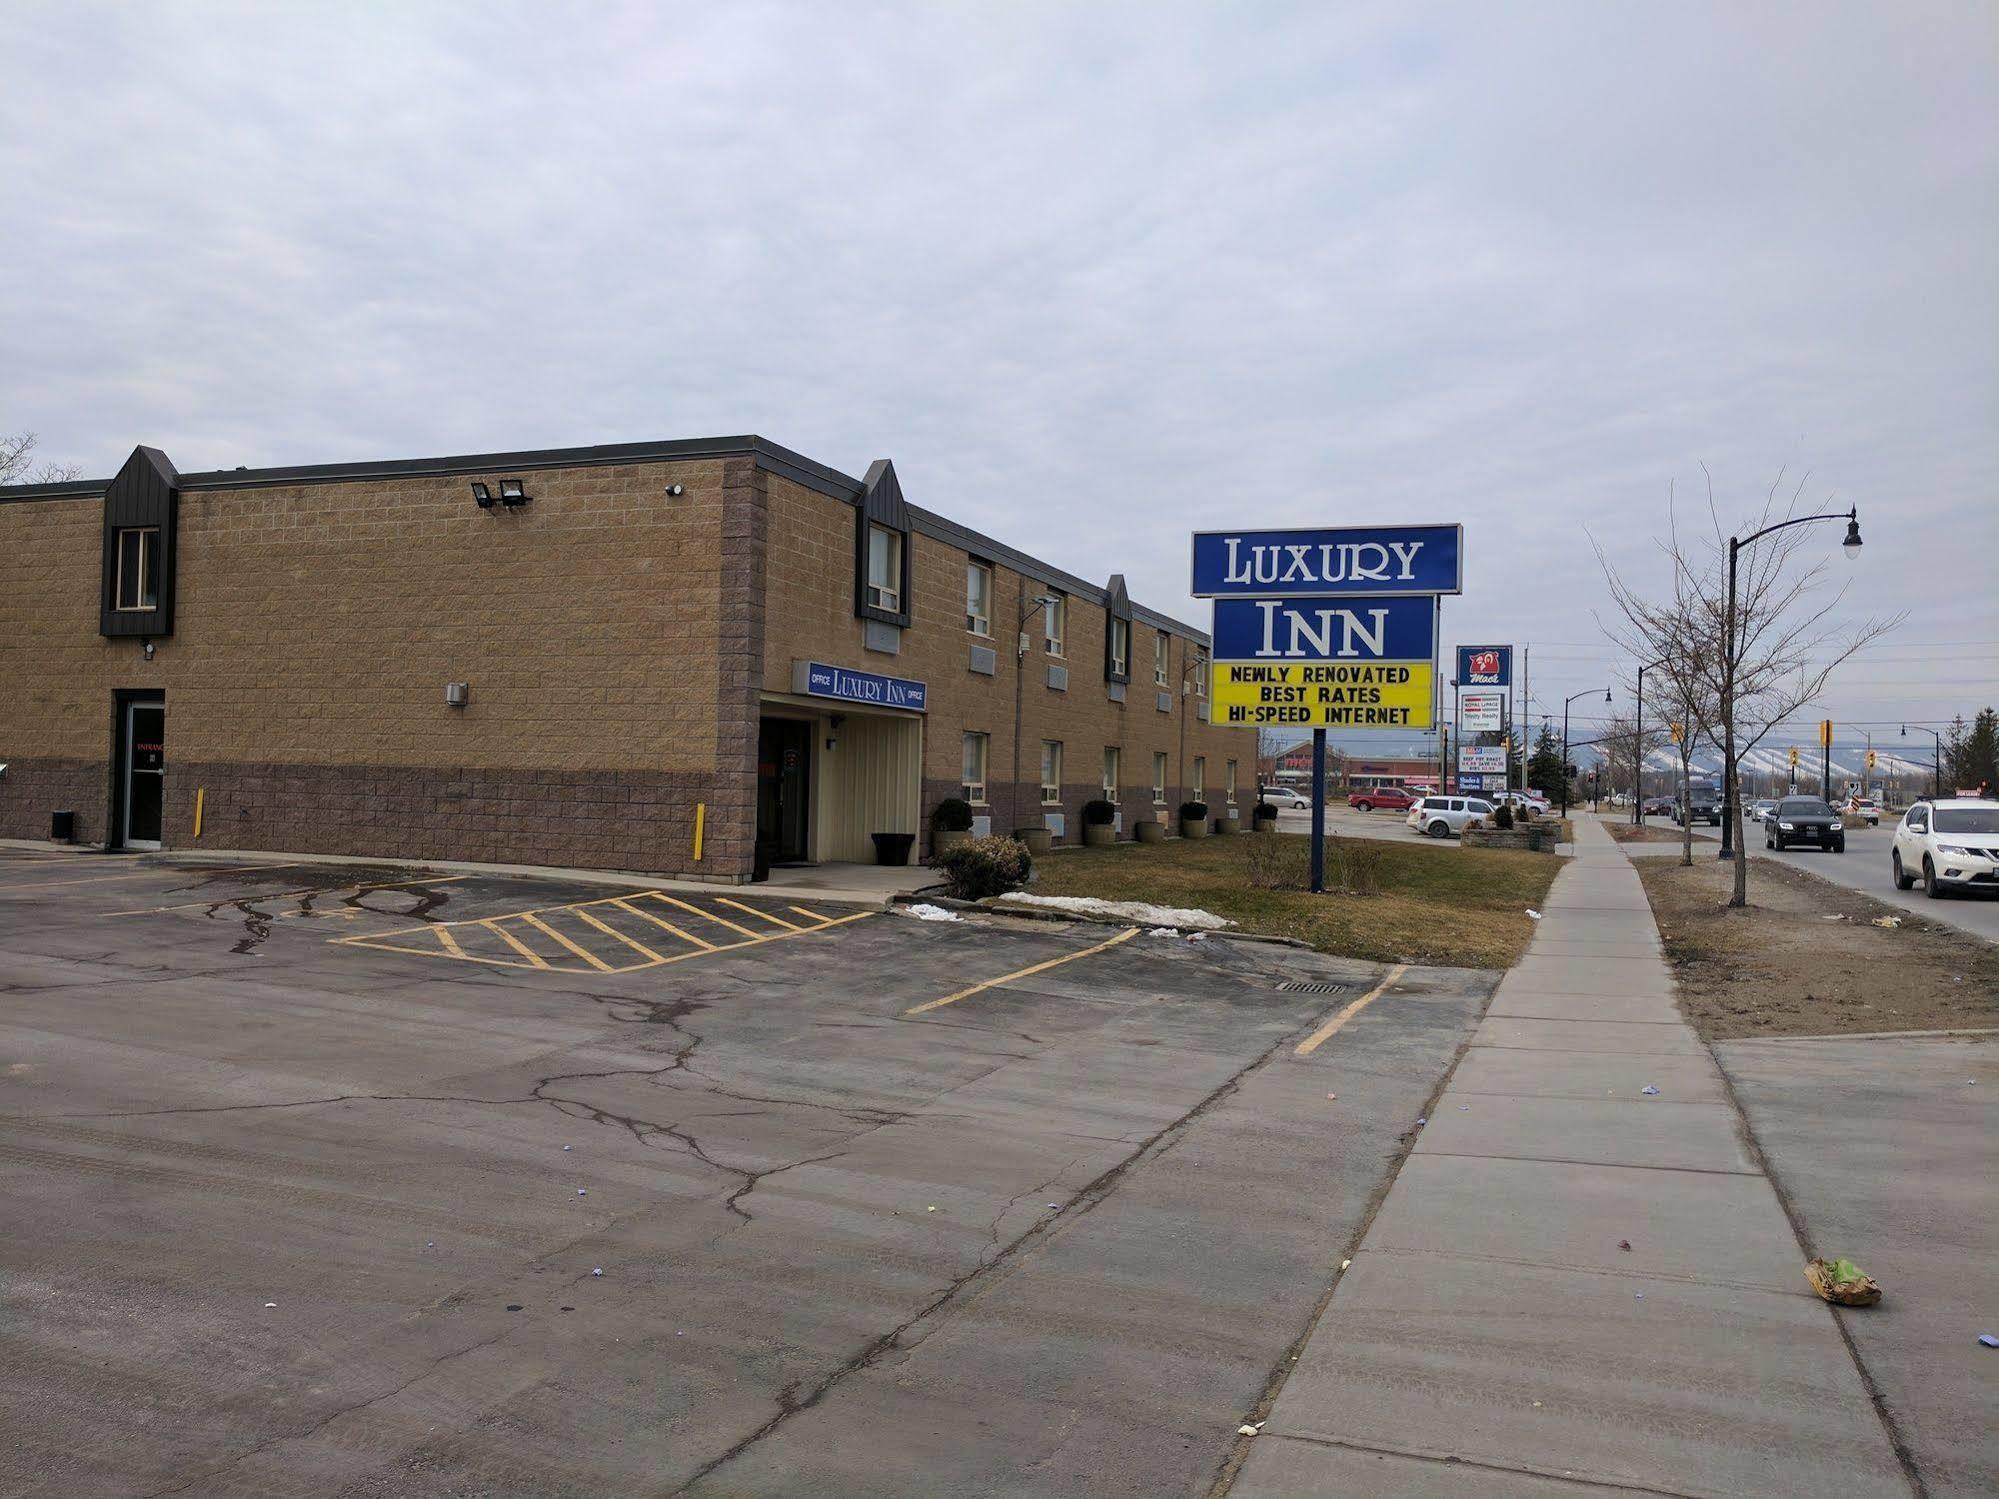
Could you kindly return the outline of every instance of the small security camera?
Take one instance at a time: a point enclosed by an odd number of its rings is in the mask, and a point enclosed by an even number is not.
[[[680,497],[684,492],[683,486],[678,483],[672,483],[667,486],[665,492],[668,497]]]

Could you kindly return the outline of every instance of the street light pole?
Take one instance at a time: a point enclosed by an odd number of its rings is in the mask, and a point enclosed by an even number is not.
[[[1846,519],[1849,531],[1842,545],[1850,560],[1855,557],[1862,543],[1857,524],[1857,506],[1844,513],[1824,513],[1790,519],[1770,525],[1743,538],[1729,538],[1726,609],[1724,623],[1724,667],[1721,709],[1724,729],[1723,806],[1722,846],[1717,856],[1722,859],[1739,859],[1742,853],[1735,835],[1738,820],[1735,754],[1734,709],[1738,647],[1736,625],[1738,552],[1762,537],[1779,530],[1816,521]],[[1729,905],[1740,904],[1732,893]]]
[[[1933,795],[1941,799],[1941,735],[1939,731],[1919,725],[1918,732],[1931,732],[1934,740],[1933,779]],[[1901,728],[1901,737],[1908,737],[1909,727],[1905,724]]]
[[[1643,680],[1645,671],[1663,665],[1668,658],[1660,658],[1655,661],[1642,664],[1637,668],[1636,701],[1634,713],[1634,824],[1642,827],[1644,821],[1642,786],[1643,762],[1643,730],[1642,726]]]
[[[1562,781],[1561,814],[1565,819],[1568,810],[1569,766],[1569,739],[1570,705],[1581,697],[1593,694],[1597,689],[1585,689],[1565,699],[1562,741]],[[1607,687],[1603,690],[1605,704],[1612,702],[1612,690]]]

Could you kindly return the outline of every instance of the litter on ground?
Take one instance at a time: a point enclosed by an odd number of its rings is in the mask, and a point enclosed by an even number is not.
[[[1000,906],[1023,906],[1131,921],[1149,927],[1167,927],[1219,930],[1234,924],[1229,920],[1197,908],[1178,908],[1137,901],[1116,901],[1074,896],[1046,896],[1016,892],[1000,897]]]
[[[1978,1338],[1979,1343],[1989,1348],[1999,1348],[1999,1335],[1991,1334],[1981,1334]]]
[[[1640,1090],[1642,1094],[1650,1096],[1657,1096],[1661,1091],[1654,1085],[1647,1084]]]
[[[1538,920],[1542,919],[1542,914],[1538,911],[1528,907],[1525,912],[1531,919]]]
[[[917,903],[901,908],[909,915],[924,921],[938,921],[955,922],[962,919],[956,912],[928,903]]]
[[[1806,1267],[1807,1278],[1822,1299],[1836,1304],[1852,1306],[1871,1306],[1880,1301],[1882,1294],[1881,1287],[1852,1261],[1843,1258],[1837,1260],[1813,1259]]]
[[[1903,923],[1903,918],[1896,916],[1884,916],[1873,919],[1872,924],[1878,927],[1891,929],[1900,927]]]

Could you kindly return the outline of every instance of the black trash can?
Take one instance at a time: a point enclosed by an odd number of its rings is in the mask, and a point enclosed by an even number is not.
[[[899,867],[908,866],[916,835],[912,833],[876,833],[871,836],[876,849],[877,865]]]
[[[73,810],[57,810],[51,812],[51,825],[50,840],[65,843],[75,842],[75,814]]]

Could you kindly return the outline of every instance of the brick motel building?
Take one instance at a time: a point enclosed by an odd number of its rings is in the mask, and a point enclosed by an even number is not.
[[[76,841],[112,848],[259,850],[623,869],[740,882],[775,864],[875,860],[875,833],[927,834],[939,800],[967,796],[984,831],[1047,826],[1059,842],[1079,842],[1081,804],[1102,795],[1117,801],[1123,835],[1142,817],[1172,823],[1181,800],[1205,798],[1218,818],[1254,799],[1254,734],[1208,723],[1205,634],[1130,602],[1119,575],[1099,587],[906,502],[887,460],[857,480],[753,436],[404,461],[180,474],[161,451],[139,447],[111,481],[0,487],[0,838],[48,839],[54,813],[72,812]]]

